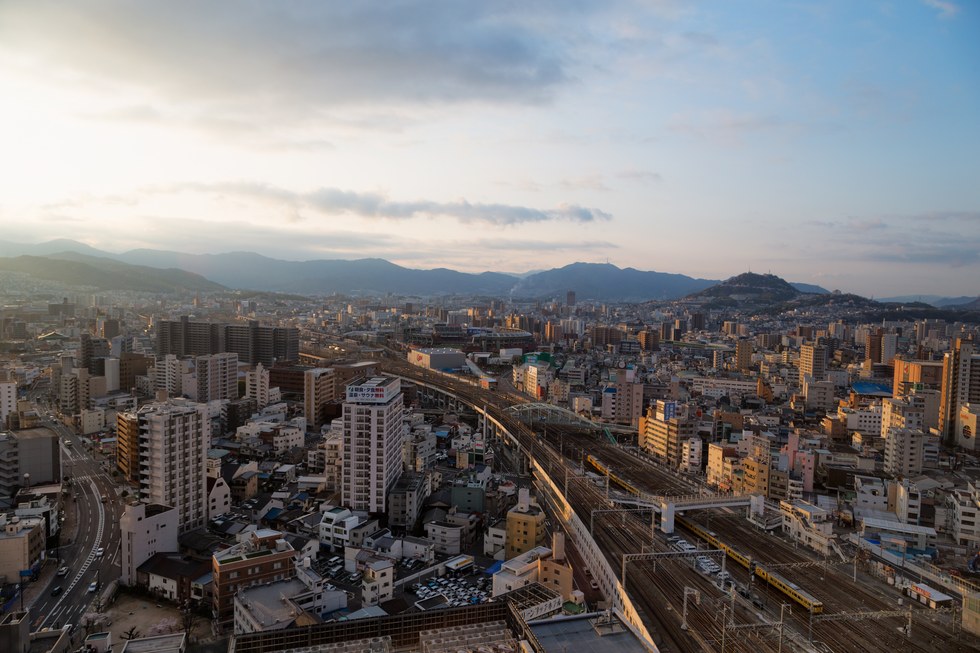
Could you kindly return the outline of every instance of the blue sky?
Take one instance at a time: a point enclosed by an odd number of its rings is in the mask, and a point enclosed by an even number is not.
[[[586,260],[719,279],[750,269],[869,295],[980,294],[980,131],[980,8],[973,2],[946,0],[875,2],[586,2],[517,3],[401,2],[393,3],[79,2],[66,5],[37,1],[0,4],[0,162],[0,215],[5,239],[32,242],[67,236],[113,252],[144,246],[200,253],[245,250],[291,259],[382,257],[407,266],[522,272]]]

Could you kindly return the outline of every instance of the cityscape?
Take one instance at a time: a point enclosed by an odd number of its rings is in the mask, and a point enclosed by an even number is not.
[[[980,184],[971,155],[980,146],[977,7],[959,0],[859,3],[574,2],[525,7],[495,2],[126,3],[94,0],[68,4],[18,0],[0,4],[0,93],[0,178],[0,653],[749,653],[980,652]]]

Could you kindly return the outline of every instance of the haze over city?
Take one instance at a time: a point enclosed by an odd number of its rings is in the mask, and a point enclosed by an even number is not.
[[[199,253],[247,250],[286,259],[381,257],[408,267],[522,272],[586,260],[720,280],[749,269],[866,295],[976,295],[980,261],[980,184],[973,155],[978,149],[978,9],[973,3],[927,0],[919,2],[720,3],[644,2],[549,3],[526,8],[508,3],[234,3],[9,2],[0,7],[0,135],[3,144],[0,213],[5,240],[31,242],[69,237],[108,251],[149,248]]]

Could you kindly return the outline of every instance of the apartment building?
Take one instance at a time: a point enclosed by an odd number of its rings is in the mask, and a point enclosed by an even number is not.
[[[658,400],[655,407],[648,410],[647,415],[641,420],[639,436],[639,445],[657,459],[673,468],[678,468],[681,463],[682,442],[696,436],[696,422],[688,418],[687,407],[671,401]]]
[[[346,400],[343,405],[344,462],[342,477],[342,502],[354,510],[362,510],[373,513],[386,512],[387,497],[401,473],[404,406],[399,379],[391,377],[375,377],[346,386]]]
[[[547,536],[544,511],[531,497],[528,488],[520,488],[518,492],[518,503],[508,511],[506,518],[506,535],[505,558],[510,559],[544,544]]]
[[[306,370],[303,374],[304,386],[304,413],[308,431],[318,432],[327,421],[326,408],[330,403],[337,401],[338,397],[337,380],[335,372],[332,368],[314,368]]]
[[[156,504],[134,503],[126,506],[120,520],[121,542],[121,574],[120,581],[125,585],[135,585],[137,581],[137,568],[157,553],[178,552],[178,512],[173,507]]]
[[[238,399],[238,353],[221,353],[197,357],[195,361],[196,385],[196,393],[195,400],[204,403],[216,400],[231,400]]]
[[[291,578],[295,575],[294,562],[295,551],[279,531],[268,529],[262,529],[247,532],[238,543],[212,556],[213,598],[212,613],[215,624],[220,632],[232,625],[234,617],[234,598],[237,592],[249,587]]]
[[[139,479],[141,496],[144,501],[175,507],[178,513],[179,532],[182,533],[203,526],[207,517],[206,500],[207,453],[210,439],[210,421],[207,406],[181,399],[170,400],[146,404],[135,414],[139,430]]]

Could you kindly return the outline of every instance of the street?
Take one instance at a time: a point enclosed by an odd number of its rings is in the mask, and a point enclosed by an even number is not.
[[[73,510],[75,527],[74,532],[65,532],[63,542],[71,542],[61,547],[61,565],[69,567],[67,575],[58,578],[54,573],[55,561],[49,561],[38,582],[29,587],[26,594],[31,615],[32,629],[37,630],[46,627],[58,628],[69,624],[78,627],[89,606],[108,584],[120,577],[120,533],[118,527],[122,504],[110,475],[102,468],[102,464],[69,429],[62,424],[46,419],[44,425],[58,433],[62,448],[63,475],[69,477],[71,496],[65,498],[64,508],[66,515]],[[99,583],[99,592],[89,592],[89,585],[94,581]],[[51,589],[59,586],[64,589],[59,596],[51,596]],[[98,547],[105,548],[102,556],[96,556]],[[107,497],[106,503],[102,504],[102,495]],[[65,441],[72,441],[72,446],[66,446]]]

